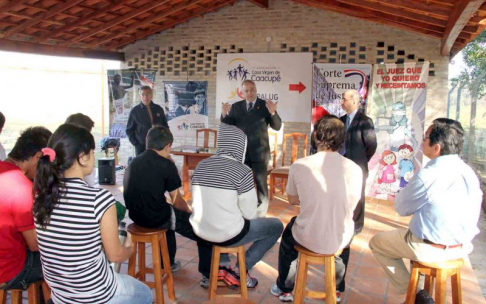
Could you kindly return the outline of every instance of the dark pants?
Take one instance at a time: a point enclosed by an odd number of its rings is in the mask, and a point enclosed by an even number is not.
[[[268,162],[253,162],[247,157],[244,164],[251,168],[254,176],[254,181],[256,185],[257,190],[258,202],[258,206],[257,211],[258,217],[265,217],[267,212],[269,203],[268,196],[267,173],[267,166]]]
[[[355,234],[358,234],[363,230],[365,217],[365,194],[366,180],[368,175],[367,171],[363,176],[363,182],[362,186],[361,197],[354,211],[353,218],[353,219],[355,226]]]
[[[135,148],[136,156],[140,155],[142,153],[146,150],[146,147],[144,143],[143,145],[135,146]]]
[[[363,177],[363,183],[362,188],[361,197],[356,208],[355,208],[353,216],[353,220],[355,225],[355,235],[359,234],[363,230],[365,217],[365,193],[366,181],[368,174],[367,172]],[[350,254],[350,245],[343,249],[341,257],[345,266],[345,271],[341,283],[337,285],[337,290],[341,292],[345,292],[345,278],[347,271]],[[352,239],[350,243],[351,245]]]
[[[23,268],[18,275],[8,282],[2,287],[0,289],[6,290],[15,289],[21,289],[26,290],[30,284],[38,281],[43,279],[43,275],[39,252],[32,252],[27,249],[25,263]]]
[[[192,227],[189,221],[190,214],[179,210],[174,208],[175,218],[176,216],[176,222],[175,231],[168,229],[166,233],[170,262],[172,266],[174,264],[177,248],[175,232],[176,232],[183,236],[192,240],[196,241],[198,246],[199,262],[198,269],[200,273],[209,278],[211,258],[212,256],[212,245],[196,236]],[[170,221],[167,226],[161,227],[165,229],[170,226]]]
[[[284,230],[282,236],[279,250],[278,265],[278,277],[276,283],[280,290],[286,293],[292,292],[294,288],[298,254],[294,247],[297,243],[294,239],[292,234],[292,230],[296,217],[293,217]],[[345,267],[341,256],[335,256],[335,265],[336,285],[339,285],[344,276],[345,271]]]

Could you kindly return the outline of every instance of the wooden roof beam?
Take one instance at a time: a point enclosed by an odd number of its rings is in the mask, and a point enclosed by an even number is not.
[[[121,41],[115,42],[105,48],[111,50],[117,49],[133,42],[144,38],[148,36],[159,32],[172,27],[178,24],[182,23],[199,16],[219,9],[225,6],[229,5],[233,5],[237,0],[225,0],[211,7],[207,7],[191,14],[184,18],[175,20],[175,21],[165,24],[163,24],[153,29],[138,33],[127,39]]]
[[[153,0],[148,3],[137,9],[133,10],[130,12],[103,24],[89,31],[61,44],[62,46],[66,46],[85,39],[90,37],[100,32],[104,31],[117,25],[125,21],[133,18],[137,16],[153,9],[159,6],[170,2],[170,0]]]
[[[165,18],[171,15],[183,10],[194,6],[198,6],[202,2],[206,0],[192,0],[190,1],[186,1],[185,3],[181,3],[170,8],[167,11],[154,13],[152,17],[146,18],[142,21],[133,23],[133,25],[114,33],[111,33],[100,39],[96,40],[93,42],[88,44],[88,47],[94,47],[107,42],[116,38],[127,34],[137,29],[145,26],[154,22]]]
[[[27,42],[15,41],[4,39],[0,39],[0,50],[5,51],[18,52],[36,54],[54,56],[73,57],[97,59],[115,60],[120,61],[125,61],[125,54],[121,52],[115,52],[100,50],[94,50],[62,47],[49,45],[40,45]]]
[[[469,20],[476,12],[479,8],[483,4],[484,0],[461,0],[456,3],[453,12],[449,19],[448,24],[443,35],[441,43],[441,55],[445,56],[449,56],[452,48],[456,40],[459,36],[464,27]]]
[[[374,15],[375,14],[364,13],[363,10],[358,10],[358,11],[351,9],[329,4],[330,1],[324,0],[325,1],[303,0],[294,0],[294,1],[317,8],[343,14],[361,19],[372,22],[383,24],[387,26],[394,27],[405,30],[417,33],[417,32],[422,34],[436,38],[441,38],[441,33],[425,28],[416,25],[417,22],[412,22],[409,24],[403,24],[403,22],[399,22]]]
[[[269,1],[267,0],[247,0],[247,1],[252,3],[262,8],[263,8],[267,9],[269,6]]]
[[[12,10],[23,4],[29,0],[18,0],[16,1],[12,1],[8,4],[4,5],[5,6],[0,7],[0,15],[4,13]]]
[[[50,18],[55,15],[68,9],[86,0],[72,0],[67,2],[61,3],[57,5],[53,8],[46,12],[43,12],[36,15],[35,18],[25,22],[7,31],[2,35],[0,33],[0,38],[7,38],[15,34],[20,32],[25,29],[33,26],[45,20]]]
[[[368,9],[384,13],[391,14],[407,19],[412,20],[423,22],[429,24],[440,26],[445,28],[447,24],[447,20],[436,18],[427,14],[419,13],[415,11],[409,11],[392,7],[391,6],[379,5],[379,1],[374,1],[352,0],[336,0],[339,2],[349,4]]]
[[[121,0],[115,5],[111,5],[116,2],[113,2],[108,4],[104,7],[98,10],[88,14],[78,20],[77,20],[55,30],[48,34],[39,37],[33,40],[33,42],[43,42],[49,39],[54,38],[61,34],[69,31],[74,28],[79,27],[84,24],[109,12],[110,11],[114,11],[124,6],[124,4],[131,0]]]

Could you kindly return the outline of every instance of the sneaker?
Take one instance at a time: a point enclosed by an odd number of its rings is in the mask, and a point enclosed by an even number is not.
[[[341,292],[337,291],[336,292],[336,299],[337,303],[340,303],[341,301]]]
[[[251,288],[255,288],[258,284],[258,280],[257,279],[253,277],[247,272],[246,277],[246,281],[247,287],[253,289]]]
[[[218,276],[218,280],[224,280],[224,278],[226,275],[228,271],[229,270],[230,270],[232,269],[225,266],[219,266]]]
[[[236,273],[233,269],[227,269],[227,273],[224,279],[225,284],[229,286],[238,287],[240,286],[240,275]],[[258,280],[255,278],[251,277],[251,276],[247,271],[246,279],[246,283],[248,288],[255,288],[258,284]]]
[[[175,273],[181,269],[181,265],[180,261],[174,261],[174,263],[175,264],[171,265],[171,269],[172,273]]]
[[[279,300],[283,302],[293,302],[294,299],[292,293],[285,293],[279,289],[279,287],[275,283],[271,286],[270,290],[271,294],[277,297],[279,297]]]
[[[203,275],[201,280],[200,282],[200,286],[206,289],[208,289],[210,284],[210,282],[208,278]]]

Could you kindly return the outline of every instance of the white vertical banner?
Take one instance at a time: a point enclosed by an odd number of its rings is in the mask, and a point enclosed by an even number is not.
[[[377,151],[369,163],[369,177],[367,181],[367,195],[387,200],[393,200],[397,192],[402,188],[406,186],[411,178],[422,166],[423,153],[421,144],[423,139],[428,75],[429,71],[429,61],[420,63],[386,64],[375,65],[373,71],[372,94],[368,106],[367,115],[373,119],[378,143]]]
[[[340,117],[346,114],[341,106],[341,97],[347,91],[353,89],[359,91],[361,98],[361,109],[365,109],[369,86],[369,81],[372,67],[371,64],[331,64],[315,63],[313,66],[312,113],[312,122],[315,123],[318,119],[327,114],[331,114]]]
[[[246,79],[254,81],[256,85],[258,97],[265,100],[269,99],[278,103],[277,110],[283,121],[290,122],[309,122],[311,118],[312,55],[312,53],[240,53],[236,54],[218,54],[217,75],[216,118],[220,117],[222,103],[233,103],[243,99],[240,89],[241,82]]]

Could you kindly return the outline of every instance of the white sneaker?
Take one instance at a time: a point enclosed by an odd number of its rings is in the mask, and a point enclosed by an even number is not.
[[[293,302],[294,299],[292,293],[285,293],[279,289],[279,288],[275,283],[273,284],[272,285],[270,291],[272,295],[279,297],[279,300],[283,302]]]
[[[174,273],[175,273],[181,269],[181,262],[179,261],[174,261],[174,263],[171,267],[171,272]]]

